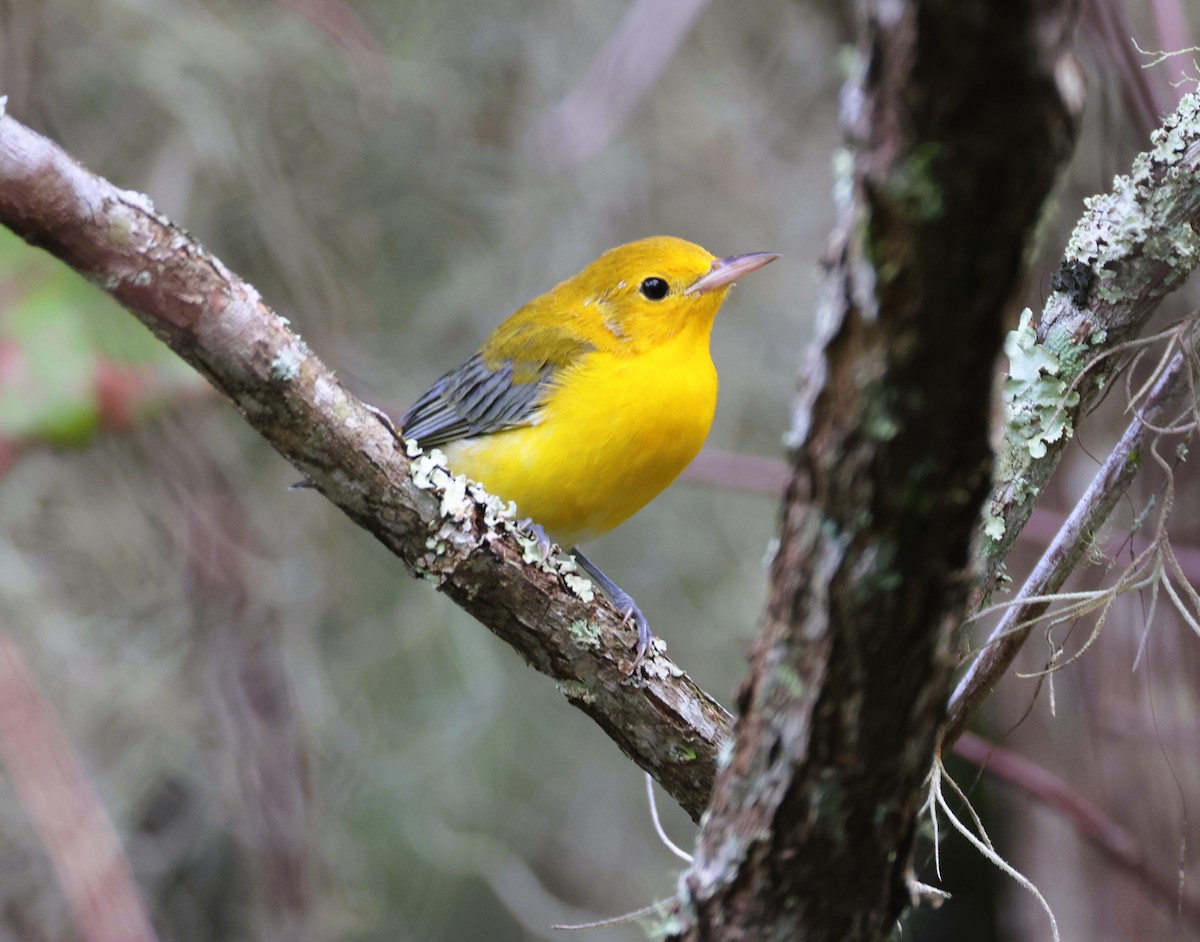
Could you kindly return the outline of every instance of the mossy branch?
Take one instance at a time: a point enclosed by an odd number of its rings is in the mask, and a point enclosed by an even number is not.
[[[997,459],[994,488],[985,508],[984,598],[998,587],[1010,549],[1060,460],[1079,419],[1099,400],[1126,359],[1121,355],[1130,339],[1137,336],[1162,298],[1181,285],[1200,261],[1200,96],[1189,94],[1151,137],[1152,148],[1136,156],[1129,174],[1116,177],[1111,192],[1090,197],[1068,244],[1035,329],[1028,313],[1007,345],[1011,378],[1008,389],[1006,438]]]
[[[1121,368],[1138,349],[1134,342],[1162,298],[1183,284],[1200,262],[1200,97],[1191,93],[1151,136],[1152,148],[1136,156],[1129,174],[1116,177],[1111,192],[1090,197],[1069,241],[1036,330],[1028,310],[1005,344],[1010,363],[1006,395],[1006,436],[997,458],[992,492],[984,511],[983,580],[977,604],[987,605],[1004,577],[1004,565],[1016,538],[1060,460],[1079,420],[1106,392]],[[1185,354],[1178,355],[1167,370],[1028,581],[955,692],[942,745],[951,745],[1015,658],[1036,619],[1048,606],[1037,600],[1058,590],[1131,481],[1139,465],[1138,457],[1188,385]]]

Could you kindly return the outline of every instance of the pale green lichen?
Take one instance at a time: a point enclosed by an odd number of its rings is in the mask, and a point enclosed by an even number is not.
[[[111,293],[120,286],[121,280],[119,276],[111,274],[90,274],[86,276],[88,281],[104,292]]]
[[[515,531],[515,537],[522,551],[522,559],[527,564],[535,564],[543,567],[554,557],[553,544],[547,542],[534,532],[522,528]],[[511,504],[515,515],[515,504]]]
[[[570,573],[565,573],[563,577],[566,588],[587,604],[595,600],[595,591],[592,582],[587,578]]]
[[[992,540],[999,541],[1003,536],[1005,532],[1005,523],[1002,515],[996,513],[994,509],[988,509],[984,514],[983,531],[986,537]]]
[[[1152,133],[1152,149],[1136,156],[1130,174],[1115,177],[1111,192],[1086,198],[1084,216],[1075,229],[1065,251],[1066,260],[1081,263],[1100,276],[1093,289],[1095,298],[1112,303],[1127,301],[1127,279],[1102,277],[1104,272],[1124,270],[1122,263],[1131,258],[1190,271],[1200,258],[1200,236],[1179,211],[1181,197],[1187,200],[1194,187],[1170,185],[1184,177],[1190,179],[1195,170],[1193,150],[1200,121],[1200,98],[1189,93],[1163,127]]]
[[[893,412],[891,398],[876,384],[872,384],[873,388],[868,396],[866,409],[862,421],[862,429],[864,435],[877,441],[886,442],[894,440],[901,431],[901,423]]]
[[[647,679],[654,679],[677,678],[684,676],[683,671],[675,664],[661,655],[665,655],[667,651],[666,644],[661,638],[652,637],[648,648],[646,657],[643,661],[640,668],[640,677]],[[636,676],[629,681],[634,684],[638,683]]]
[[[660,940],[674,937],[682,933],[684,925],[679,915],[672,912],[668,912],[655,920],[646,920],[646,934],[652,940]]]
[[[1061,375],[1061,358],[1045,344],[1039,343],[1032,325],[1032,311],[1027,308],[1022,313],[1018,328],[1010,332],[1004,345],[1009,361],[1009,370],[1004,389],[1005,411],[1010,439],[1028,450],[1030,457],[1037,459],[1045,456],[1048,444],[1073,435],[1070,410],[1080,401],[1078,392],[1070,388],[1068,379]]]
[[[272,380],[278,382],[288,382],[293,381],[299,376],[302,360],[301,354],[294,344],[288,344],[275,355],[270,366],[270,375]]]
[[[577,568],[573,558],[560,556],[558,548],[517,519],[518,510],[515,504],[489,493],[479,484],[449,470],[444,453],[435,447],[426,453],[414,441],[406,441],[406,452],[411,459],[409,475],[417,488],[433,492],[439,499],[440,524],[432,527],[427,546],[436,556],[444,555],[454,546],[465,548],[473,540],[488,544],[504,533],[512,534],[520,548],[523,561],[562,578],[566,587],[584,602],[594,601],[595,593],[590,581],[576,574]],[[463,527],[470,521],[478,527],[480,510],[482,510],[482,532],[474,535]],[[431,557],[415,564],[418,571],[424,566],[430,569],[436,560]]]
[[[839,210],[847,213],[851,212],[854,206],[854,192],[855,188],[854,167],[854,160],[852,152],[846,148],[840,148],[834,151],[832,162],[832,174],[834,179],[832,193],[835,205]]]
[[[431,490],[438,486],[434,479],[435,475],[443,474],[449,477],[449,473],[444,464],[444,457],[436,449],[433,453],[422,454],[410,464],[410,477],[417,488],[424,490]]]
[[[578,647],[588,649],[593,649],[600,646],[600,631],[598,627],[590,622],[582,619],[576,619],[569,625],[568,632],[574,644]]]
[[[132,221],[123,210],[112,213],[109,219],[109,238],[113,244],[123,248],[130,244],[132,232]]]
[[[462,520],[475,509],[475,500],[468,493],[468,479],[462,475],[456,475],[450,477],[442,489],[440,504],[440,512],[442,516],[456,520]]]

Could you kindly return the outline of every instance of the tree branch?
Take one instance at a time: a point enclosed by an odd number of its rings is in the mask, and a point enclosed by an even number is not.
[[[1117,177],[1111,192],[1090,198],[1069,242],[1037,326],[1027,345],[1009,349],[1015,366],[1019,357],[1029,366],[1028,381],[1010,386],[1006,438],[997,460],[996,482],[986,508],[983,598],[998,587],[1012,545],[1063,454],[1077,422],[1103,396],[1126,359],[1124,345],[1137,336],[1161,300],[1185,281],[1200,262],[1200,97],[1190,93],[1152,136],[1152,149],[1136,156],[1129,176]]]
[[[1193,349],[1175,353],[1132,421],[1045,552],[957,686],[950,703],[948,716],[941,732],[941,749],[954,743],[1014,659],[1034,627],[1049,608],[1052,601],[1045,597],[1057,592],[1093,548],[1094,535],[1101,531],[1110,514],[1121,500],[1163,431],[1177,420],[1186,394],[1195,395],[1194,359],[1200,352],[1200,335],[1191,334]],[[1195,430],[1190,422],[1178,432]]]
[[[985,603],[1004,576],[1004,561],[1062,455],[1080,417],[1103,396],[1132,354],[1125,346],[1138,335],[1161,299],[1183,283],[1200,262],[1200,97],[1191,93],[1151,136],[1153,148],[1136,156],[1129,176],[1118,176],[1111,191],[1087,200],[1088,210],[1075,227],[1035,334],[1025,320],[1009,343],[1006,438],[998,457],[994,488],[985,511],[982,599]],[[1036,622],[1049,607],[1036,599],[1058,591],[1090,546],[1091,536],[1101,528],[1142,465],[1148,447],[1194,384],[1189,362],[1200,346],[1194,333],[1180,339],[1192,348],[1175,354],[1125,432],[956,689],[942,736],[943,748],[957,738],[1015,658]]]
[[[426,578],[515,649],[536,669],[554,678],[570,702],[591,716],[631,759],[649,772],[696,819],[707,804],[720,745],[729,737],[729,714],[662,654],[651,656],[635,677],[627,672],[633,632],[609,604],[591,599],[586,583],[574,576],[569,562],[545,558],[532,535],[521,531],[482,490],[451,478],[426,455],[410,463],[382,423],[342,385],[255,291],[188,234],[157,212],[146,196],[119,189],[87,171],[53,143],[3,113],[0,98],[0,221],[27,241],[48,251],[107,291],[230,399],[251,425],[327,497],[401,559],[412,574]]]

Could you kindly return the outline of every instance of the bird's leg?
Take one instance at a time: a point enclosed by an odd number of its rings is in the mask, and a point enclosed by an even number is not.
[[[576,547],[569,552],[578,563],[599,585],[621,614],[626,624],[631,619],[636,623],[638,630],[638,642],[632,667],[635,671],[648,652],[653,636],[647,620],[630,595],[623,590],[596,565]]]

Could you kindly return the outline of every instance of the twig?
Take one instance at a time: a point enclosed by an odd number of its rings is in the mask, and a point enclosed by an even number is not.
[[[1147,447],[1178,408],[1184,394],[1190,390],[1187,351],[1177,352],[1125,432],[1105,462],[969,668],[951,698],[948,717],[942,731],[942,749],[953,743],[1014,659],[1034,625],[1050,604],[1044,597],[1056,593],[1090,548],[1093,535],[1101,528],[1139,470]]]
[[[1137,335],[1161,299],[1180,285],[1200,262],[1200,97],[1188,94],[1152,137],[1152,148],[1135,158],[1130,175],[1116,178],[1112,192],[1089,199],[1087,211],[1075,228],[1045,304],[1033,347],[1017,351],[1025,358],[1039,357],[1047,365],[1041,372],[1045,382],[1033,381],[1011,402],[1008,436],[997,462],[996,483],[986,508],[983,597],[987,597],[998,586],[1010,548],[1061,457],[1077,420],[1104,395],[1121,364],[1120,357],[1106,355]],[[1073,405],[1067,398],[1070,392],[1078,395]]]

